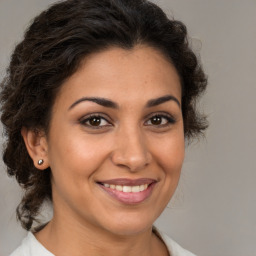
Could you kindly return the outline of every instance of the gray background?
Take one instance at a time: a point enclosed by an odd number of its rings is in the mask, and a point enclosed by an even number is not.
[[[256,256],[256,185],[256,154],[256,86],[255,82],[256,68],[256,0],[251,0],[154,0],[170,15],[181,20],[187,25],[190,35],[193,39],[191,43],[196,52],[200,53],[204,68],[209,77],[209,86],[207,92],[200,105],[209,116],[210,126],[205,139],[188,147],[181,181],[176,196],[157,222],[158,226],[182,245],[199,255],[210,256]],[[10,53],[14,46],[22,37],[22,33],[31,19],[54,0],[0,0],[0,74],[3,78],[5,68],[8,62]],[[15,221],[15,208],[21,196],[21,192],[15,182],[6,176],[1,162],[0,181],[0,256],[7,256],[20,242],[25,233]]]

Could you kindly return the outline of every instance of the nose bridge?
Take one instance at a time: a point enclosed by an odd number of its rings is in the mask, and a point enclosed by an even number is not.
[[[146,139],[142,132],[138,126],[132,126],[131,124],[119,128],[116,134],[115,149],[112,156],[112,161],[117,165],[121,166],[126,167],[131,171],[136,171],[148,165],[151,160],[151,156],[149,151],[147,145]]]

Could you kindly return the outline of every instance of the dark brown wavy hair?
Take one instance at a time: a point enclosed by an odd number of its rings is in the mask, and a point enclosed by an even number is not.
[[[42,172],[35,167],[26,149],[21,133],[22,126],[33,130],[42,129],[47,133],[51,117],[52,106],[60,88],[64,81],[77,71],[82,60],[87,56],[114,46],[132,50],[134,46],[144,44],[156,48],[174,65],[180,77],[182,86],[182,110],[184,122],[184,134],[187,139],[198,137],[208,127],[205,117],[196,111],[196,103],[198,98],[206,88],[207,80],[198,60],[189,47],[186,28],[182,22],[167,18],[166,14],[157,5],[145,0],[67,0],[55,4],[35,18],[25,33],[24,38],[15,48],[5,77],[1,83],[0,99],[2,108],[1,118],[4,128],[6,139],[3,155],[3,159],[7,167],[7,171],[10,176],[15,176],[18,182],[25,191],[23,198],[17,209],[17,216],[24,228],[30,230],[40,211],[40,207],[47,200],[52,201],[51,180],[51,169],[49,168]]]

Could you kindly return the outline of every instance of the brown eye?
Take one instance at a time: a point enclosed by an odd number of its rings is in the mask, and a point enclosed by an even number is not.
[[[151,121],[152,125],[161,125],[162,123],[162,117],[156,116],[152,118],[151,117]]]
[[[155,115],[148,119],[148,121],[146,123],[147,126],[152,126],[161,127],[166,126],[170,124],[174,124],[175,123],[175,119],[170,116],[164,115],[162,115],[158,114],[160,115]]]
[[[81,124],[90,128],[103,128],[107,126],[111,125],[110,122],[107,121],[104,117],[96,115],[92,115],[87,118],[80,120],[80,122]]]
[[[101,123],[101,118],[99,117],[92,117],[92,118],[88,120],[89,124],[92,126],[99,126]]]

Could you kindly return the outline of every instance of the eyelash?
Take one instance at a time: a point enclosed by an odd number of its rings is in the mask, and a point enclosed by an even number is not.
[[[91,114],[87,117],[82,118],[79,122],[81,122],[79,123],[87,127],[94,129],[101,129],[107,126],[111,126],[112,124],[108,119],[102,116],[102,114]],[[98,119],[99,121],[99,118],[101,123],[103,119],[107,124],[102,126],[94,126],[86,123],[90,122],[88,121],[93,121],[93,119]]]
[[[109,119],[102,116],[104,114],[91,114],[87,117],[85,117],[79,120],[80,124],[81,124],[92,129],[102,129],[104,128],[112,125],[111,121],[107,120]],[[147,117],[147,121],[144,123],[151,121],[151,124],[146,124],[146,126],[153,126],[156,128],[160,128],[169,126],[175,123],[176,122],[175,118],[170,115],[171,114],[161,113],[157,113]],[[92,119],[98,119],[94,121],[99,121],[99,123],[102,123],[102,121],[106,122],[108,124],[98,126],[94,126],[90,124],[87,123],[94,120]],[[156,125],[152,124],[153,117],[154,118],[160,118],[162,123],[164,118],[166,121],[166,123],[162,124],[158,124]],[[159,120],[160,119],[156,120],[159,121]]]
[[[166,121],[166,123],[164,124],[154,125],[152,124],[146,125],[148,126],[153,125],[151,126],[160,127],[166,127],[171,125],[175,123],[176,121],[170,114],[159,113],[151,115],[148,119],[147,122],[151,120],[151,124],[152,122],[153,118],[161,119],[162,122],[164,118]]]

